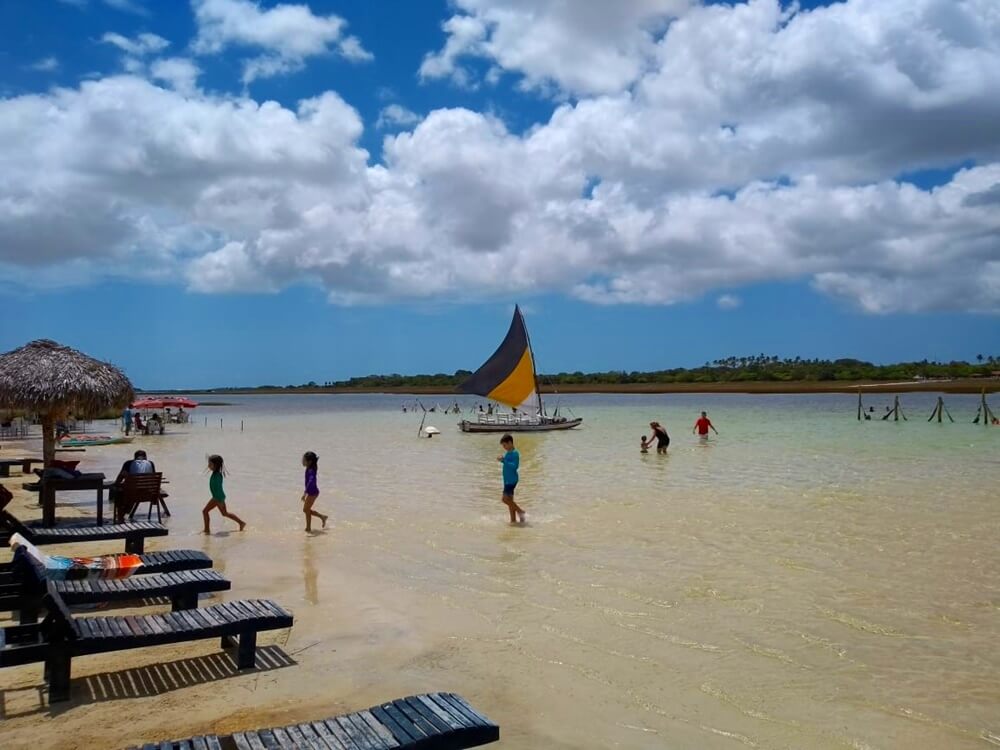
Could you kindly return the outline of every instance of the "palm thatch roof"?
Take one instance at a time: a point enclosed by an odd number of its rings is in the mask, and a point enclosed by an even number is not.
[[[123,406],[135,398],[132,383],[118,368],[50,340],[36,340],[0,356],[0,407],[24,409],[39,412],[70,412],[81,415],[92,415],[112,407]]]

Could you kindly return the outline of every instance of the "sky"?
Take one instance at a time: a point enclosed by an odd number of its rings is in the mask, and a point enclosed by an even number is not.
[[[601,0],[313,0],[279,3],[262,0],[0,0],[0,352],[47,337],[116,363],[143,389],[321,382],[372,373],[450,372],[477,367],[501,341],[515,302],[523,305],[541,371],[664,369],[744,354],[866,359],[877,362],[1000,355],[1000,4],[994,0],[873,0],[813,1]]]

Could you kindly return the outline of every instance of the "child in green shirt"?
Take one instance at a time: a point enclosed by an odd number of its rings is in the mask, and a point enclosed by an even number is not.
[[[218,509],[223,516],[237,522],[240,532],[244,530],[246,523],[236,515],[229,512],[226,506],[226,497],[223,487],[223,480],[225,473],[223,458],[219,455],[213,455],[208,457],[208,468],[211,472],[209,483],[211,498],[202,511],[204,522],[204,534],[210,534],[210,519],[209,514],[212,509]]]

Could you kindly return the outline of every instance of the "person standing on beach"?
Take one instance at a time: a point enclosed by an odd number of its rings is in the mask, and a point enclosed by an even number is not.
[[[226,505],[226,497],[223,487],[223,480],[225,475],[224,460],[220,455],[211,455],[208,459],[208,468],[211,472],[209,483],[211,498],[203,509],[204,533],[210,535],[210,519],[209,514],[211,510],[218,509],[223,516],[237,522],[240,532],[244,530],[246,523],[236,515],[229,512]]]
[[[514,501],[514,493],[519,480],[519,453],[514,447],[513,437],[509,434],[505,434],[501,439],[500,443],[505,452],[496,459],[503,465],[502,473],[503,483],[502,502],[508,507],[511,524],[524,523],[526,516],[525,511]]]
[[[650,426],[653,431],[653,436],[657,442],[657,454],[666,454],[670,443],[670,438],[665,428],[658,421],[650,422]]]
[[[127,437],[131,434],[132,426],[132,411],[130,406],[126,406],[122,416],[123,426],[124,432]]]
[[[709,428],[718,436],[718,432],[712,423],[708,418],[706,412],[702,411],[700,416],[694,424],[692,432],[696,432],[703,441],[708,439]]]
[[[317,482],[318,464],[318,457],[314,452],[310,451],[303,454],[302,463],[305,468],[305,488],[302,497],[306,526],[306,532],[311,532],[312,516],[318,517],[322,523],[322,527],[326,528],[328,517],[312,509],[319,495],[319,490]]]

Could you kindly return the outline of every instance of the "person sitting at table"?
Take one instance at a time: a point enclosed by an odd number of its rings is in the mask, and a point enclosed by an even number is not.
[[[122,492],[125,480],[130,475],[155,473],[156,469],[154,463],[148,459],[145,451],[140,449],[135,451],[133,459],[127,460],[123,463],[121,469],[114,482],[113,486],[109,488],[109,497],[112,507],[116,507]]]
[[[123,484],[127,476],[135,474],[141,474],[156,473],[155,464],[149,460],[145,451],[140,449],[135,451],[133,459],[124,462],[114,484],[119,485]]]
[[[137,435],[146,432],[146,427],[143,422],[140,414],[136,412],[133,417],[134,425],[134,429]]]
[[[147,422],[146,434],[157,434],[162,435],[164,432],[164,428],[163,423],[158,413],[153,413],[148,422]]]

